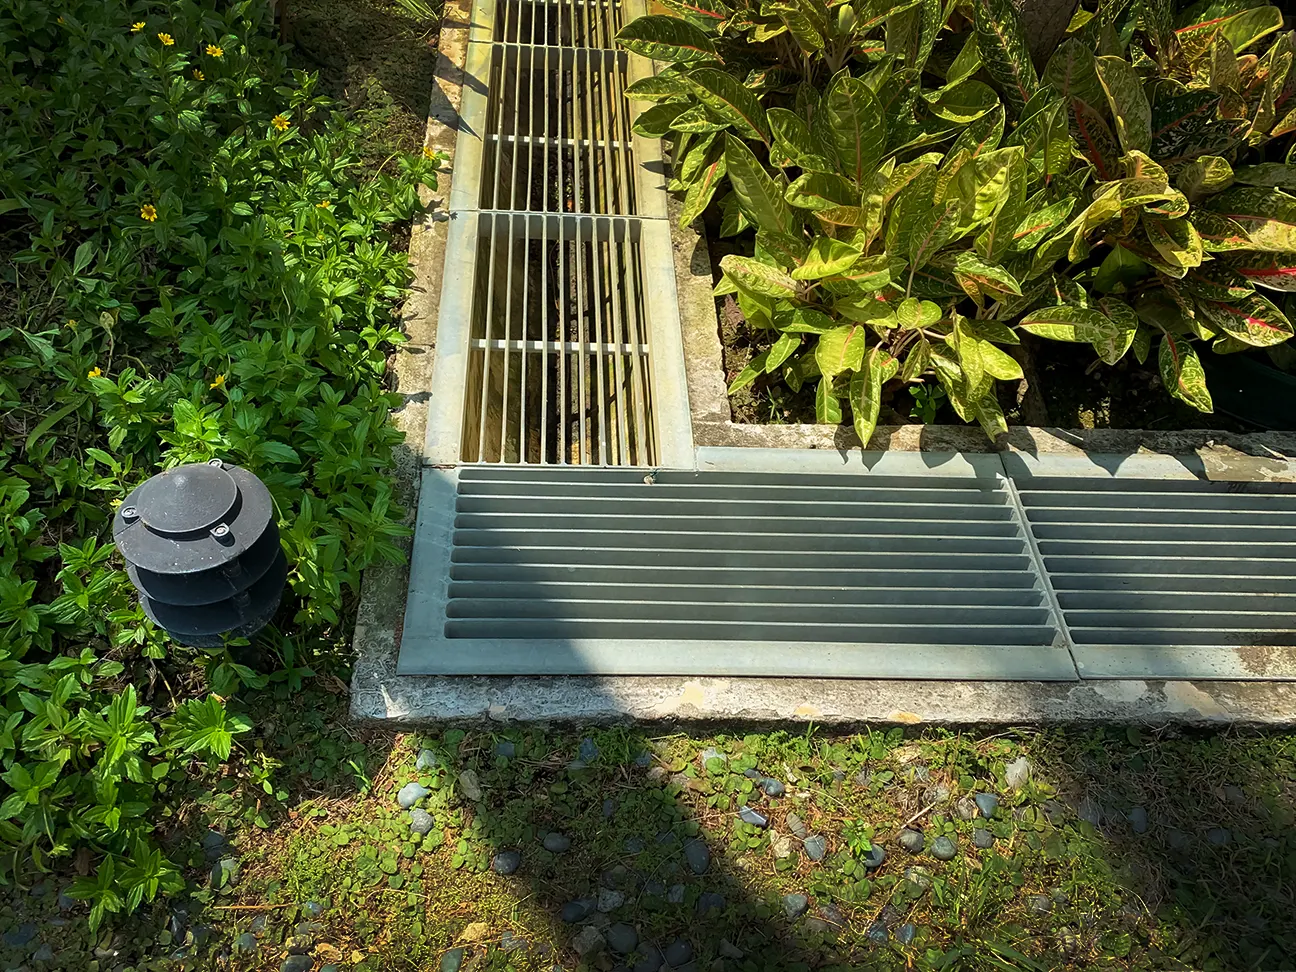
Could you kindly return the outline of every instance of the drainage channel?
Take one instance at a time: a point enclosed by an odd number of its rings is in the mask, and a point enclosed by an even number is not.
[[[450,227],[432,388],[464,390],[434,395],[429,417],[427,459],[436,465],[462,462],[650,467],[688,458],[691,444],[660,148],[631,132],[633,106],[624,98],[625,88],[651,65],[615,48],[614,35],[637,12],[632,5],[598,0],[481,0],[474,13],[449,207]]]

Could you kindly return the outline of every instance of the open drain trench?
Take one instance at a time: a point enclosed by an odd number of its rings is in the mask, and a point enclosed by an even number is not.
[[[672,453],[672,443],[688,428],[686,407],[655,408],[659,386],[683,390],[682,364],[660,161],[655,146],[631,133],[633,106],[623,97],[626,86],[647,67],[614,46],[627,6],[602,0],[501,0],[478,5],[469,46],[461,129],[455,158],[447,271],[438,331],[438,357],[434,388],[464,388],[462,400],[435,402],[429,419],[428,454],[432,461],[654,466]]]
[[[954,475],[932,454],[886,457],[893,474],[862,466],[848,474],[800,472],[805,456],[693,447],[660,146],[634,135],[624,89],[651,66],[614,48],[614,33],[641,10],[605,0],[479,0],[471,25],[452,185],[423,478],[398,670],[406,675],[699,675],[983,679],[1296,679],[1296,486],[1182,481],[1172,459],[1166,479],[1050,477],[1000,455],[954,456]]]

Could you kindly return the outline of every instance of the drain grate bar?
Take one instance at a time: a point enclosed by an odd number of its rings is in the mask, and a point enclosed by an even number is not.
[[[595,0],[479,0],[465,71],[484,83],[466,85],[450,205],[452,222],[447,248],[461,267],[443,286],[434,388],[465,388],[461,402],[435,396],[429,413],[427,459],[438,464],[458,462],[655,467],[668,457],[678,462],[691,448],[672,263],[658,148],[633,133],[625,88],[650,70],[640,59],[615,48],[615,32],[638,11]],[[655,383],[667,382],[666,421],[660,420]]]

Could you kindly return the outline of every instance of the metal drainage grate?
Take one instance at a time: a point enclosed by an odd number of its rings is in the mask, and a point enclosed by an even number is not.
[[[460,134],[456,150],[448,258],[439,324],[434,390],[464,388],[463,399],[452,403],[449,391],[434,396],[429,418],[427,458],[437,464],[460,462],[650,466],[686,456],[691,448],[670,243],[658,148],[631,132],[632,110],[623,91],[648,66],[614,47],[614,33],[634,12],[615,2],[480,1],[468,54]],[[665,420],[657,407],[659,385],[670,389]]]
[[[1079,672],[1088,677],[1175,678],[1232,677],[1296,678],[1296,519],[1296,488],[1289,484],[1115,479],[1032,478],[1019,481],[1021,500],[1068,627]]]
[[[1057,679],[1075,677],[1009,490],[1001,479],[864,477],[662,471],[646,476],[633,471],[478,466],[426,471],[399,671],[408,674],[685,674]]]

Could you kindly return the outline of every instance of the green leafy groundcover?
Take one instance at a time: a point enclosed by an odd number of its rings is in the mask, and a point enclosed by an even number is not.
[[[239,687],[268,681],[225,649],[198,653],[173,644],[143,617],[110,543],[109,515],[127,491],[162,468],[217,457],[256,472],[272,490],[292,571],[286,607],[263,641],[297,680],[312,649],[336,641],[345,606],[367,564],[401,556],[390,540],[402,532],[382,470],[401,435],[389,423],[384,358],[403,337],[393,308],[408,281],[407,257],[389,244],[388,229],[420,210],[419,183],[435,186],[436,155],[389,159],[376,176],[356,173],[362,131],[313,93],[315,78],[288,69],[263,0],[135,2],[124,0],[12,0],[0,6],[0,274],[0,761],[0,865],[10,880],[77,861],[83,875],[72,893],[92,901],[91,923],[178,885],[177,871],[155,847],[154,832],[169,811],[165,794],[192,774],[216,771],[249,723],[223,703]]]
[[[1154,353],[1167,391],[1205,413],[1213,409],[1197,347],[1224,354],[1271,347],[1291,338],[1296,307],[1296,44],[1279,8],[1246,0],[1206,0],[1176,11],[1173,0],[1113,0],[1078,8],[1064,42],[1038,72],[1011,0],[662,0],[674,15],[643,16],[620,31],[623,46],[669,65],[630,86],[627,96],[652,103],[636,120],[636,132],[673,139],[673,189],[683,193],[682,224],[711,211],[725,236],[755,231],[749,255],[726,255],[717,294],[733,293],[749,324],[768,331],[769,343],[731,383],[731,393],[764,376],[798,390],[814,381],[818,421],[840,423],[846,399],[861,441],[867,443],[877,424],[883,384],[938,382],[961,419],[979,421],[992,438],[1006,430],[995,382],[1021,379],[1020,332],[1087,345],[1109,366],[1132,352],[1141,363]]]

